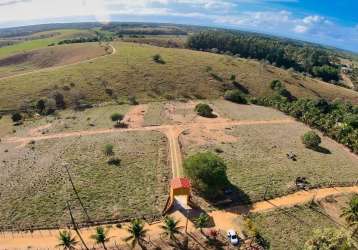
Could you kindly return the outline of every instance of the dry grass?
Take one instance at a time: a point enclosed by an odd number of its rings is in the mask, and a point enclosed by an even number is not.
[[[77,220],[81,221],[85,220],[84,213],[70,185],[63,164],[68,163],[77,190],[82,201],[92,220],[113,219],[122,218],[128,216],[139,216],[152,213],[159,214],[164,205],[167,194],[168,179],[170,178],[170,170],[167,166],[167,144],[165,136],[157,132],[132,132],[116,134],[93,136],[77,138],[66,138],[59,141],[54,140],[44,141],[18,149],[0,142],[0,166],[1,170],[0,181],[0,225],[5,226],[28,226],[32,224],[52,225],[58,223],[68,222],[69,218],[65,206],[65,201],[70,200]],[[109,158],[103,154],[104,144],[114,144],[114,156],[122,160],[120,166],[106,164]],[[10,151],[3,154],[5,149]]]
[[[75,91],[80,91],[88,101],[95,102],[107,101],[110,97],[105,92],[105,87],[113,89],[115,95],[121,100],[126,100],[127,96],[133,95],[137,96],[140,102],[145,102],[170,98],[198,98],[202,97],[214,99],[222,95],[227,88],[232,88],[233,84],[228,80],[231,75],[235,73],[239,82],[247,88],[251,94],[260,96],[270,94],[269,84],[272,79],[280,79],[285,82],[292,94],[299,97],[323,97],[331,100],[339,97],[353,102],[357,102],[358,93],[345,89],[290,73],[284,70],[268,66],[264,66],[258,62],[251,60],[236,59],[226,56],[182,49],[174,49],[162,48],[145,45],[118,42],[114,44],[118,52],[116,55],[100,59],[90,63],[85,63],[48,72],[35,73],[25,77],[21,76],[11,79],[0,81],[1,95],[0,109],[7,108],[16,108],[25,100],[35,100],[51,92],[56,86],[60,88],[72,82],[76,83]],[[162,64],[155,63],[151,57],[156,54],[160,54],[166,63]],[[212,73],[222,78],[222,81],[213,78]],[[209,67],[213,68],[211,72],[207,72]],[[66,93],[67,97],[72,93]]]
[[[298,206],[293,208],[277,210],[273,212],[258,214],[254,214],[250,216],[264,239],[268,241],[270,246],[269,249],[280,250],[293,249],[291,250],[301,249],[306,241],[309,240],[314,229],[321,229],[327,227],[335,227],[336,225],[327,217],[321,213],[323,211],[318,207],[311,208],[308,206]]]
[[[258,125],[244,125],[225,129],[225,134],[232,136],[226,141],[221,141],[222,135],[216,140],[212,140],[211,136],[201,137],[199,143],[195,140],[195,136],[190,131],[180,137],[185,154],[189,155],[199,151],[222,151],[219,155],[224,158],[228,166],[228,175],[231,182],[249,196],[253,200],[262,200],[267,186],[267,198],[284,195],[294,188],[294,182],[297,177],[307,177],[312,186],[318,184],[327,185],[331,182],[352,182],[357,180],[357,169],[356,158],[345,150],[342,146],[327,138],[322,138],[322,147],[330,151],[329,155],[305,148],[301,141],[301,136],[310,129],[301,123],[293,122],[294,123],[270,125],[266,124]],[[220,102],[216,109],[226,107],[230,115],[243,119],[255,120],[262,119],[262,117],[276,119],[284,115],[272,109],[253,106],[245,106],[245,116],[240,115],[243,106],[234,104],[233,106]],[[297,157],[297,161],[289,160],[286,155],[292,151]]]

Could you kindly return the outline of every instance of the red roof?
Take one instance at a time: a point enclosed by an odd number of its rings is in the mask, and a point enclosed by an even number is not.
[[[175,178],[171,180],[171,187],[172,189],[185,188],[191,188],[191,184],[189,179],[185,178]]]

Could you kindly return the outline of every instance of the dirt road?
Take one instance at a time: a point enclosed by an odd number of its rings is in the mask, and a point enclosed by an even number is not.
[[[250,213],[261,213],[280,208],[291,207],[308,203],[313,199],[320,200],[332,195],[354,193],[358,193],[358,186],[352,187],[327,188],[319,189],[315,189],[308,191],[300,191],[296,193],[271,200],[258,202],[251,205],[241,206],[236,207],[226,210],[221,210],[210,212],[209,214],[213,219],[216,228],[222,230],[235,229],[239,231],[238,216]],[[45,230],[41,231],[36,231],[33,233],[2,233],[0,236],[0,246],[4,249],[12,250],[19,249],[29,249],[29,245],[33,249],[55,249],[55,247],[58,243],[58,230]],[[123,239],[129,234],[126,230],[128,225],[123,225],[123,228],[111,227],[109,236],[111,237],[109,244],[107,245],[114,245],[114,243],[120,245],[125,244]],[[161,231],[160,227],[161,223],[146,225],[146,227],[149,231],[147,236],[153,239],[157,239]],[[85,241],[90,247],[94,246],[94,243],[90,236],[94,233],[95,229],[93,228],[81,229],[81,233]],[[184,226],[186,220],[184,215],[177,211],[170,215],[181,221],[180,222],[180,226]],[[195,229],[194,225],[189,220],[189,231],[194,231]]]
[[[0,80],[5,80],[21,76],[25,76],[30,74],[43,72],[47,72],[56,70],[70,66],[72,66],[84,63],[93,61],[98,59],[116,54],[117,50],[116,52],[115,46],[114,48],[110,43],[109,47],[110,46],[112,50],[110,54],[107,54],[103,55],[93,58],[90,59],[77,62],[64,65],[57,66],[40,69],[27,72],[9,76],[1,77]]]

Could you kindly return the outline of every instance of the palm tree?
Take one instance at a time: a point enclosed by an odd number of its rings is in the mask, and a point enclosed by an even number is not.
[[[358,221],[358,195],[354,195],[348,204],[348,207],[344,208],[342,213],[341,216],[341,217],[345,217],[346,220],[349,226],[357,225]]]
[[[144,249],[144,246],[142,244],[146,236],[146,232],[147,234],[148,230],[144,229],[144,223],[139,219],[136,219],[132,220],[131,224],[128,229],[127,229],[130,234],[131,235],[124,240],[127,241],[131,241],[131,245],[133,249],[136,246],[137,242],[139,246],[143,249]]]
[[[96,228],[96,233],[90,237],[95,240],[97,244],[102,244],[103,248],[106,250],[107,250],[105,243],[109,241],[109,239],[106,234],[109,232],[106,232],[102,226],[100,226]]]
[[[171,217],[168,216],[164,218],[164,225],[161,226],[162,231],[163,229],[163,234],[164,234],[169,237],[169,239],[175,242],[176,242],[176,234],[181,234],[180,230],[184,227],[179,226],[179,220],[175,220]]]
[[[201,213],[195,220],[195,224],[197,228],[199,228],[201,233],[203,233],[202,229],[206,226],[209,221],[209,217],[205,213]]]
[[[72,250],[76,248],[74,247],[78,244],[78,240],[77,242],[74,236],[73,238],[70,231],[63,230],[65,231],[59,231],[59,242],[61,243],[56,246],[61,247],[65,250]]]

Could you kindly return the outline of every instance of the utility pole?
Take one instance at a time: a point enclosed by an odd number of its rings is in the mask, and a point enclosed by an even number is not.
[[[84,205],[81,200],[78,194],[73,182],[69,171],[68,166],[66,163],[64,166],[68,175],[69,179],[70,182],[75,194],[77,198],[80,203],[81,206],[84,211],[85,214],[87,218],[87,222],[91,222],[91,220],[84,206]]]
[[[81,241],[86,250],[90,250],[89,249],[86,245],[78,229],[73,216],[71,208],[68,201],[65,203],[67,203],[67,207],[69,211],[72,224],[73,224],[73,227],[74,229]]]

